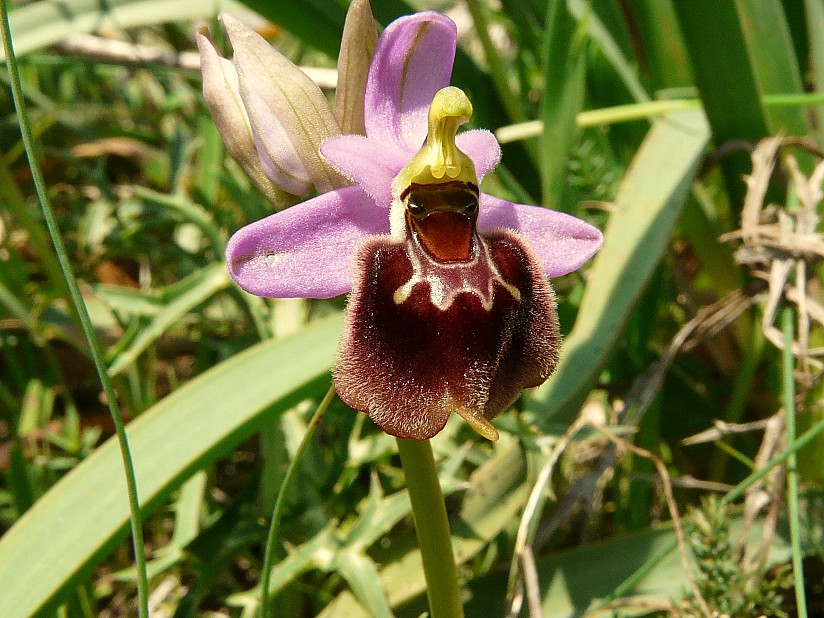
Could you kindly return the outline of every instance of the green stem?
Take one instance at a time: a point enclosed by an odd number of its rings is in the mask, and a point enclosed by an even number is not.
[[[0,0],[0,26],[6,57],[6,63],[11,80],[12,92],[25,148],[44,219],[55,250],[60,267],[83,331],[88,342],[91,355],[104,391],[114,424],[123,463],[130,513],[130,521],[137,571],[138,603],[140,618],[148,618],[148,595],[149,591],[136,477],[125,427],[112,383],[108,375],[104,357],[92,323],[75,277],[55,218],[49,201],[45,183],[36,155],[32,133],[25,107],[18,68],[12,42],[6,0]]]
[[[666,115],[683,110],[698,109],[702,108],[700,99],[671,99],[618,105],[597,109],[581,111],[576,116],[576,125],[580,128],[588,128],[639,120],[644,120]],[[543,130],[543,122],[539,120],[530,120],[500,127],[495,132],[497,140],[503,144],[527,139],[539,136]],[[768,107],[791,107],[796,106],[811,107],[824,102],[824,93],[813,93],[809,94],[788,94],[764,95],[761,102]]]
[[[437,475],[430,440],[423,441],[398,439],[397,443],[411,503],[417,538],[422,558],[431,618],[464,618],[463,610],[458,587],[457,574],[445,505]]]
[[[787,460],[787,495],[790,535],[792,551],[792,558],[797,614],[800,618],[806,618],[807,614],[803,571],[802,554],[800,544],[800,532],[798,498],[798,477],[796,459],[796,454],[792,453]],[[782,325],[784,337],[784,348],[782,356],[783,364],[783,394],[785,413],[785,423],[786,435],[788,444],[792,444],[795,440],[795,385],[793,373],[795,359],[792,351],[793,333],[793,310],[789,307],[784,307],[782,314]]]
[[[304,453],[335,394],[334,386],[331,386],[318,406],[308,425],[307,429],[295,454],[289,465],[278,493],[272,515],[266,545],[262,570],[260,617],[267,618],[270,614],[269,609],[271,600],[270,593],[270,583],[275,551],[275,546],[279,533],[279,527],[286,495],[294,479],[297,468],[301,461]]]

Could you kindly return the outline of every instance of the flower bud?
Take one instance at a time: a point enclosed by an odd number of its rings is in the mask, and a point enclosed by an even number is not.
[[[310,181],[320,193],[349,184],[319,153],[320,144],[329,137],[340,134],[340,129],[322,92],[302,71],[279,53],[262,38],[236,18],[228,14],[222,14],[221,19],[234,51],[233,62],[239,78],[239,92],[248,115],[257,147],[264,168],[277,184],[290,183],[296,189],[308,190]]]
[[[290,189],[282,183],[280,186],[267,175],[261,162],[249,119],[240,95],[238,75],[233,64],[228,60],[220,56],[208,36],[208,32],[204,27],[196,35],[200,55],[204,97],[223,140],[230,154],[250,177],[255,185],[273,205],[284,205],[292,200],[283,192]],[[296,193],[308,191],[308,185],[299,191],[290,191]]]

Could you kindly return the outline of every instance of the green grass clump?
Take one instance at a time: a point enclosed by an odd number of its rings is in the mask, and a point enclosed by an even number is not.
[[[770,569],[762,563],[747,561],[741,551],[735,549],[729,525],[732,509],[718,498],[713,496],[702,500],[701,506],[691,508],[687,518],[692,527],[689,537],[689,546],[695,559],[697,586],[710,609],[718,615],[736,616],[742,618],[768,616],[779,618],[787,618],[785,597],[792,584],[792,576],[789,564]],[[678,614],[685,617],[700,615],[700,608],[693,598],[689,594],[679,604]]]

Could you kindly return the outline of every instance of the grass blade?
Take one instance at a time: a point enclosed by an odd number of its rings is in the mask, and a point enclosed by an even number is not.
[[[809,59],[808,72],[814,90],[820,91],[824,90],[824,37],[820,36],[824,29],[824,5],[816,0],[805,0],[804,4],[808,35],[809,47]],[[824,106],[819,105],[816,109],[816,123],[819,139],[824,139]]]
[[[576,117],[583,108],[586,83],[586,63],[588,43],[586,17],[579,23],[568,13],[565,0],[549,0],[547,11],[544,56],[544,80],[546,85],[541,106],[541,114],[543,123],[542,146],[542,203],[546,206],[563,210],[563,191],[566,184],[567,167],[577,132]]]
[[[555,374],[528,401],[527,410],[545,430],[548,422],[569,423],[577,412],[584,398],[595,383],[626,320],[666,247],[701,156],[709,139],[709,129],[701,112],[681,112],[657,121],[643,142],[619,190],[613,214],[606,228],[604,245],[594,260],[574,328],[563,344],[561,362]]]
[[[601,52],[612,67],[629,93],[636,102],[645,102],[650,100],[650,96],[642,85],[635,69],[616,39],[623,32],[608,30],[598,11],[606,12],[610,5],[598,7],[592,7],[591,3],[583,0],[568,0],[568,6],[571,14],[579,21],[587,25],[589,35],[594,43],[599,47]],[[552,89],[552,83],[548,87]]]
[[[115,428],[117,449],[122,465],[113,467],[119,476],[121,468],[125,478],[128,513],[137,567],[138,606],[140,618],[148,618],[148,579],[140,513],[140,503],[134,463],[115,391],[106,371],[106,365],[102,350],[74,274],[48,195],[46,186],[39,163],[23,97],[19,72],[12,40],[6,1],[0,0],[0,24],[6,63],[11,81],[14,104],[29,164],[41,209],[70,297],[89,347],[92,359],[103,389]],[[119,482],[113,482],[113,487],[119,487]],[[21,554],[26,557],[38,554]]]
[[[467,0],[467,8],[471,14],[477,36],[483,48],[486,61],[489,67],[489,72],[498,95],[506,108],[509,118],[513,122],[522,122],[526,120],[526,115],[522,104],[519,98],[510,86],[508,76],[512,70],[507,70],[498,51],[495,47],[489,34],[490,26],[487,16],[488,7],[482,7],[478,0]]]
[[[263,572],[261,580],[261,617],[269,616],[270,602],[270,582],[275,552],[275,545],[278,539],[279,527],[287,494],[295,477],[296,472],[305,451],[335,394],[335,388],[331,386],[316,410],[308,426],[295,455],[290,463],[281,483],[273,510],[264,553]]]
[[[806,618],[807,613],[801,545],[800,540],[799,507],[798,501],[799,495],[797,457],[794,453],[787,458],[787,499],[794,583],[797,614],[800,618]],[[793,309],[785,307],[782,312],[782,326],[784,337],[784,347],[782,353],[783,403],[785,411],[786,439],[791,445],[795,440],[796,431],[795,382],[794,372],[795,360],[792,349],[794,325]]]
[[[761,97],[773,94],[803,94],[804,91],[792,41],[787,22],[780,0],[762,0],[758,2],[752,2],[736,0],[736,6],[745,40],[751,65]],[[810,129],[806,117],[806,109],[795,107],[772,106],[765,109],[769,129],[772,134],[781,132],[791,135],[806,135]]]
[[[770,134],[766,111],[761,103],[760,95],[735,3],[710,0],[675,0],[674,6],[693,72],[693,78],[703,103],[715,144],[718,148],[728,142],[744,141],[754,143]],[[748,152],[725,158],[722,167],[731,202],[737,210],[743,202],[744,190],[743,175],[751,171]]]
[[[108,370],[110,376],[116,376],[132,365],[139,355],[143,352],[171,326],[193,309],[221,290],[229,286],[229,276],[223,263],[215,263],[194,273],[176,285],[175,289],[180,289],[180,293],[158,311],[124,351],[114,358]]]
[[[244,0],[244,4],[261,15],[289,31],[307,44],[323,52],[333,59],[337,57],[346,16],[346,11],[339,3],[326,0],[304,0],[300,2],[271,2],[267,0]]]
[[[389,606],[380,583],[379,575],[373,561],[367,556],[362,553],[354,551],[341,552],[336,556],[335,567],[367,610],[370,617],[375,618],[391,618],[393,614]]]
[[[624,6],[630,11],[638,30],[638,36],[644,51],[644,57],[639,63],[643,72],[648,76],[650,91],[686,87],[692,84],[686,50],[679,29],[671,0],[641,0]]]

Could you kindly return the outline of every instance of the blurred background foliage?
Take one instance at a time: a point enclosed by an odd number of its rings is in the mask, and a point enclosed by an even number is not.
[[[417,9],[438,9],[455,19],[461,35],[453,80],[475,103],[473,125],[495,131],[504,145],[503,163],[484,183],[491,194],[574,213],[605,230],[605,249],[582,271],[554,281],[566,343],[558,373],[495,422],[504,435],[495,445],[483,441],[458,420],[434,440],[470,615],[797,615],[790,560],[803,561],[808,615],[824,615],[822,412],[821,184],[824,125],[824,4],[819,0],[635,0],[373,1],[379,25]],[[219,41],[218,11],[237,12],[297,65],[334,68],[347,6],[344,0],[216,2],[208,0],[76,0],[70,3],[18,2],[11,9],[11,27],[22,70],[24,91],[52,203],[127,417],[144,514],[153,616],[252,616],[257,608],[262,548],[276,492],[318,402],[328,387],[345,301],[265,300],[248,296],[231,284],[221,259],[230,232],[272,210],[227,155],[202,99],[193,34],[197,23],[208,22]],[[1,89],[0,103],[0,616],[135,616],[135,570],[127,536],[128,508],[111,419],[41,218],[9,89]],[[309,446],[287,501],[272,584],[276,616],[418,616],[425,609],[424,583],[394,441],[336,400]],[[788,411],[808,445],[798,451],[799,485],[787,492]],[[791,403],[781,367],[787,323],[794,334]],[[787,504],[799,507],[800,537],[791,544]]]

